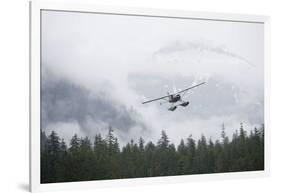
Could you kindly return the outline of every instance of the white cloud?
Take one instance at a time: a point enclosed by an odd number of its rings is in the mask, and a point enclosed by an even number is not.
[[[168,134],[175,142],[180,137],[187,137],[191,133],[195,136],[200,136],[202,132],[208,136],[218,136],[222,122],[229,126],[229,131],[239,127],[240,121],[244,121],[249,129],[254,124],[247,118],[241,117],[248,113],[235,111],[231,114],[222,116],[217,114],[206,118],[196,114],[185,120],[181,119],[185,113],[193,114],[194,107],[178,111],[173,114],[157,104],[152,104],[148,107],[143,107],[140,103],[144,97],[148,98],[154,96],[155,90],[159,91],[159,95],[166,94],[167,88],[173,91],[173,87],[178,90],[188,85],[171,80],[168,77],[192,77],[194,81],[207,80],[213,77],[220,77],[222,83],[239,89],[239,93],[234,92],[238,108],[250,106],[255,103],[263,103],[263,25],[251,23],[227,22],[158,18],[130,16],[120,16],[65,12],[43,11],[42,18],[42,53],[43,67],[50,69],[58,76],[80,85],[92,91],[105,91],[121,104],[126,105],[128,109],[132,107],[141,114],[143,121],[152,129],[145,134],[137,126],[131,129],[127,137],[136,138],[137,135],[143,135],[154,140],[159,137],[161,129],[166,129]],[[133,82],[130,76],[136,74],[148,75],[142,79],[141,83]],[[75,129],[77,125],[70,123],[56,125],[55,128],[65,128],[70,127]],[[166,81],[161,81],[157,79],[146,79],[152,74],[156,77],[167,77]],[[213,93],[204,93],[203,87],[200,92],[201,96],[208,95],[213,95]],[[161,88],[148,88],[159,83]],[[65,133],[60,133],[67,136],[70,132]],[[100,124],[95,121],[90,124]],[[196,102],[193,106],[200,105]],[[133,84],[139,84],[133,88]]]

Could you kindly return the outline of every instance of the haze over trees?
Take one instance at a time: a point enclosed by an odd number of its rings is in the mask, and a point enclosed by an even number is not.
[[[93,143],[88,137],[81,138],[75,134],[70,141],[69,148],[64,141],[53,130],[50,135],[46,136],[45,132],[41,132],[41,183],[67,182],[112,179],[163,176],[228,172],[264,170],[264,128],[263,124],[260,128],[254,128],[250,133],[246,133],[241,123],[240,129],[233,134],[231,140],[226,135],[224,125],[222,126],[221,139],[215,141],[207,139],[203,134],[199,140],[195,141],[191,135],[186,139],[182,139],[177,147],[169,141],[169,137],[163,129],[159,139],[155,145],[152,141],[146,142],[141,136],[137,142],[132,140],[123,147],[120,147],[118,140],[114,135],[113,127],[109,127],[107,135],[103,137],[99,134],[95,135]]]

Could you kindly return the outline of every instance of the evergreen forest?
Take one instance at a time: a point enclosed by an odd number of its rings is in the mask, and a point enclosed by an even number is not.
[[[122,147],[120,147],[118,139],[114,134],[114,130],[109,126],[107,136],[96,135],[92,141],[87,137],[79,137],[76,133],[72,138],[68,145],[56,132],[52,131],[48,137],[45,132],[41,131],[41,183],[69,182],[112,179],[133,178],[161,176],[167,176],[231,172],[264,170],[264,126],[262,125],[258,128],[254,128],[250,132],[246,132],[241,124],[239,129],[230,137],[226,135],[224,126],[222,126],[221,133],[221,138],[215,141],[207,139],[203,134],[199,140],[194,140],[191,135],[183,138],[177,146],[170,142],[169,138],[164,129],[160,134],[159,139],[157,143],[147,142],[141,137],[136,141],[132,140]]]

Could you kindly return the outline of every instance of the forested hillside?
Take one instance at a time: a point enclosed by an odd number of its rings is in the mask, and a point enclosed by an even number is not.
[[[72,137],[69,146],[54,131],[48,136],[43,132],[41,132],[41,183],[68,182],[77,181],[111,179],[162,176],[166,176],[209,173],[247,171],[260,170],[264,170],[264,128],[263,124],[260,128],[254,128],[248,135],[241,124],[240,129],[233,134],[231,140],[226,136],[224,126],[222,128],[221,139],[214,141],[207,139],[203,134],[200,139],[196,141],[190,135],[187,139],[182,139],[177,147],[169,141],[167,134],[163,130],[157,144],[150,142],[145,142],[141,136],[137,142],[131,140],[125,147],[120,147],[118,140],[114,135],[113,129],[109,127],[107,136],[103,137],[99,134],[96,135],[93,142],[87,137],[81,138],[76,135]]]

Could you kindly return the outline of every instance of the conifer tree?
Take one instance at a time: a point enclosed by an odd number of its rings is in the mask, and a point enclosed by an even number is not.
[[[170,142],[169,138],[165,131],[161,131],[161,135],[156,145],[151,141],[145,144],[144,140],[141,136],[136,144],[133,139],[120,150],[118,138],[114,136],[113,130],[110,126],[108,133],[104,139],[99,133],[94,137],[93,146],[90,137],[85,137],[79,138],[77,134],[72,137],[68,147],[64,140],[60,138],[56,132],[52,131],[50,135],[46,136],[45,132],[41,132],[41,183],[62,182],[109,179],[146,177],[209,173],[218,172],[228,172],[264,170],[264,125],[254,128],[248,136],[245,131],[242,122],[238,131],[233,134],[231,140],[228,138],[224,124],[222,126],[221,139],[214,142],[202,135],[200,139],[195,141],[190,134],[186,141],[181,140],[176,148],[174,144]]]

